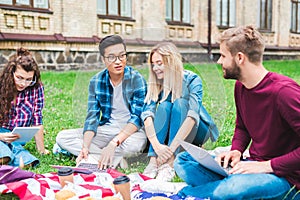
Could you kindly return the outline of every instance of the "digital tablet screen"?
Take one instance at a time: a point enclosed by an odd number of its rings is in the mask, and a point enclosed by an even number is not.
[[[41,128],[37,127],[15,127],[12,132],[12,134],[19,134],[20,136],[21,137],[13,142],[25,143],[24,144],[30,141],[38,131]]]

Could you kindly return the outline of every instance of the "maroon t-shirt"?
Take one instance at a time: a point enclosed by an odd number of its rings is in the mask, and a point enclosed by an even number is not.
[[[235,87],[235,97],[237,114],[235,131],[232,142],[232,150],[238,150],[242,152],[251,144],[249,149],[250,153],[250,160],[263,161],[271,160],[271,165],[276,175],[284,177],[291,183],[300,189],[300,86],[293,80],[285,76],[269,72],[259,84],[253,88],[249,89],[245,88],[241,82],[237,81]]]

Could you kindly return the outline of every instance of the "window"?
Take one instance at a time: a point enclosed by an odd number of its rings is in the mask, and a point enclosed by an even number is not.
[[[127,17],[131,18],[132,16],[132,11],[131,13],[132,5],[131,0],[98,0],[97,7],[97,13],[100,15],[112,16],[123,17]]]
[[[234,0],[216,0],[217,4],[216,8],[217,12],[216,11],[217,15],[216,17],[217,19],[217,26],[221,27],[222,28],[226,28],[235,26],[236,14],[236,1]]]
[[[173,22],[186,23],[190,24],[191,23],[190,16],[190,0],[166,0],[166,21]]]
[[[272,27],[272,0],[259,0],[260,11],[259,16],[259,28],[263,30],[267,30],[271,31]]]
[[[292,20],[291,18],[291,32],[293,32],[300,33],[300,0],[292,0],[291,5],[291,14],[292,12],[291,16]]]
[[[17,7],[37,8],[48,9],[49,7],[49,5],[48,0],[0,0],[0,4],[4,5],[11,5]]]

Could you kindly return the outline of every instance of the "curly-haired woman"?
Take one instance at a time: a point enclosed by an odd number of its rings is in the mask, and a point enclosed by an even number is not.
[[[44,146],[44,141],[42,119],[42,111],[44,104],[44,90],[40,78],[40,72],[37,64],[30,52],[24,48],[18,48],[16,54],[12,57],[4,68],[0,75],[0,150],[0,164],[6,164],[14,166],[18,166],[23,164],[34,166],[38,164],[39,160],[22,147],[25,145],[18,142],[13,142],[19,137],[10,132],[16,127],[20,127],[39,126],[40,128],[35,137],[36,146],[38,151],[43,154],[48,154],[49,152]]]

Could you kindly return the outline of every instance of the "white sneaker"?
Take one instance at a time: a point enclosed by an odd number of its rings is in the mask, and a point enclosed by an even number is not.
[[[174,168],[173,168],[168,164],[167,163],[162,165],[158,168],[158,172],[156,178],[158,180],[160,180],[165,182],[169,182],[172,181],[172,180],[175,176],[175,172]]]
[[[157,174],[158,170],[158,169],[157,165],[153,163],[149,163],[144,170],[143,175],[144,175],[150,178],[155,178]]]

